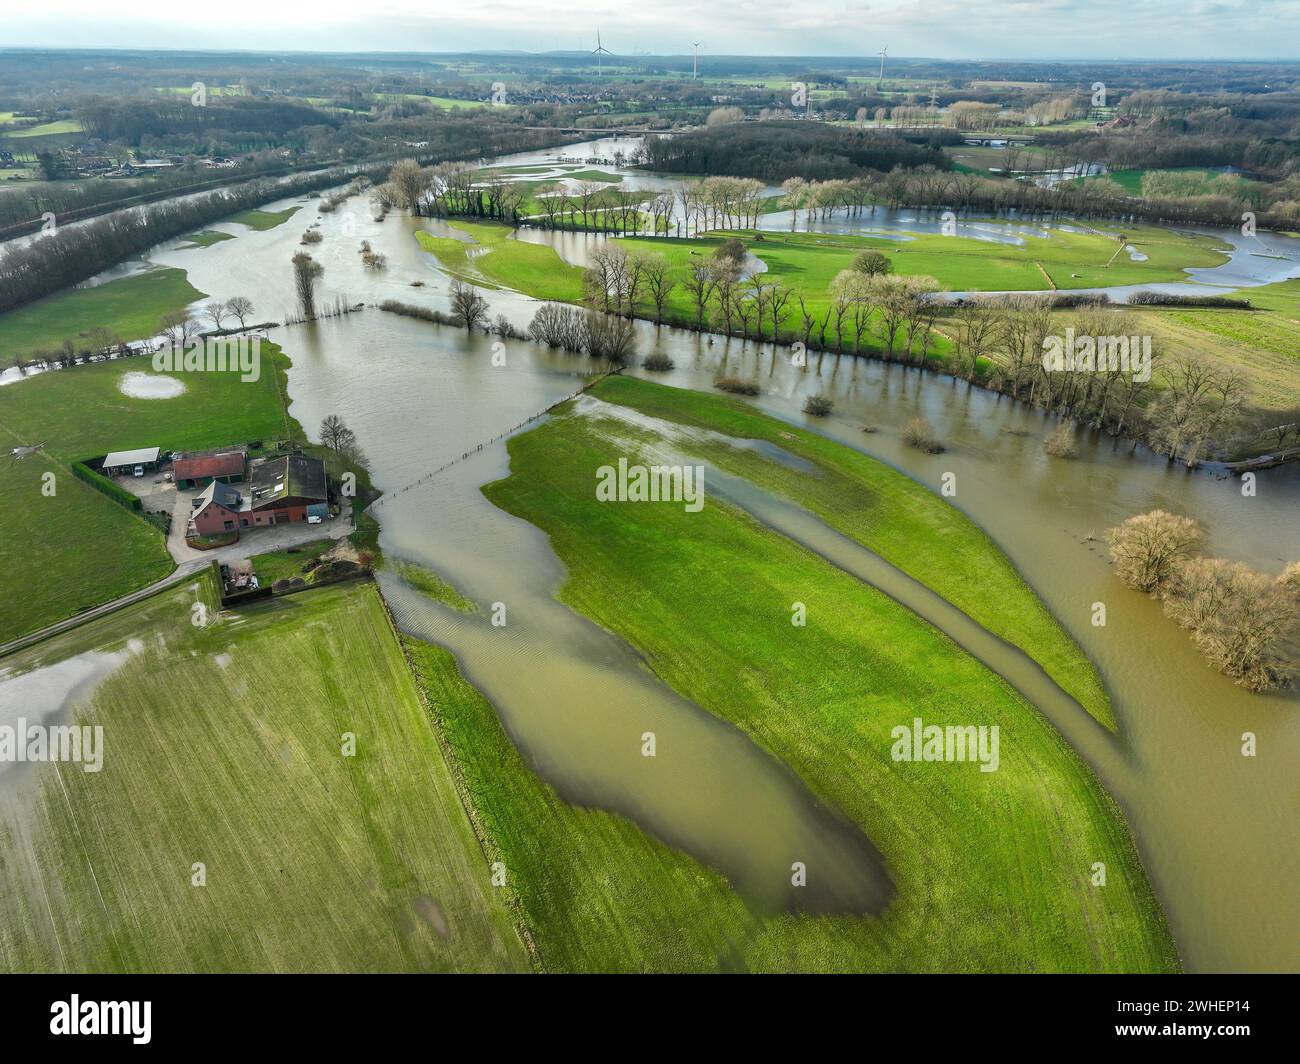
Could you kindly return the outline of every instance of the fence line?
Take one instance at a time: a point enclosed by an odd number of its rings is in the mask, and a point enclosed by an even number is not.
[[[606,377],[619,370],[607,370],[574,392],[554,402],[544,409],[511,428],[477,445],[429,472],[422,477],[394,491],[385,493],[365,508],[364,512],[370,512],[379,508],[387,501],[425,483],[439,474],[481,452],[486,448],[544,417],[557,407],[579,397]]]

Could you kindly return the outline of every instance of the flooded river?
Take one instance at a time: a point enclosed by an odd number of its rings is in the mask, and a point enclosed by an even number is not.
[[[1038,412],[960,382],[851,358],[827,356],[799,369],[771,346],[638,324],[639,356],[662,351],[677,362],[663,383],[707,390],[723,372],[756,378],[764,388],[755,405],[808,431],[818,431],[891,464],[937,492],[944,473],[956,474],[956,504],[989,532],[1099,668],[1121,722],[1119,739],[1099,728],[1023,657],[806,512],[736,481],[716,480],[733,502],[927,617],[1019,686],[1088,761],[1124,808],[1186,966],[1192,970],[1296,970],[1300,965],[1300,701],[1295,694],[1250,695],[1211,670],[1153,601],[1124,589],[1110,574],[1100,536],[1131,514],[1160,507],[1196,516],[1207,530],[1207,551],[1275,573],[1300,555],[1300,466],[1263,471],[1255,498],[1242,497],[1237,481],[1182,469],[1129,444],[1080,433],[1078,461],[1051,460],[1041,446],[1053,425]],[[553,599],[565,571],[539,530],[489,505],[478,489],[508,473],[506,448],[498,442],[379,507],[384,551],[435,569],[480,606],[478,614],[457,614],[385,575],[382,586],[402,627],[450,647],[468,676],[497,707],[511,736],[535,768],[572,801],[625,813],[657,837],[726,872],[756,908],[788,907],[788,864],[807,855],[832,872],[804,907],[826,912],[874,910],[890,896],[877,854],[860,832],[818,804],[805,786],[743,735],[667,690],[628,647]],[[593,366],[587,361],[507,340],[505,366],[491,364],[491,339],[370,309],[340,318],[273,331],[293,362],[288,381],[293,414],[312,434],[324,415],[338,412],[358,435],[378,486],[394,492],[573,392]],[[310,251],[325,267],[322,304],[339,295],[371,304],[388,297],[446,310],[447,279],[414,241],[413,230],[438,224],[397,216],[374,223],[363,199],[352,199],[332,215],[318,215],[310,199],[291,222],[263,233],[226,223],[237,239],[196,250],[164,245],[148,260],[187,269],[191,283],[215,298],[249,295],[262,318],[283,318],[293,299],[289,261],[306,226],[319,222],[326,239]],[[1240,251],[1226,267],[1259,283],[1300,271],[1298,264]],[[949,451],[933,457],[903,446],[900,428],[917,413],[930,418]],[[537,304],[513,292],[486,291],[492,312],[525,327]],[[638,756],[644,731],[690,752],[672,760]],[[834,397],[835,414],[811,425],[800,410],[813,392]],[[365,271],[357,251],[362,239],[389,256],[386,272]],[[575,262],[592,238],[544,234]],[[493,628],[487,613],[504,602],[509,623]],[[1096,601],[1108,606],[1105,628],[1089,623]],[[1258,756],[1241,756],[1244,732],[1257,736]],[[532,153],[509,161],[528,165],[558,153]]]

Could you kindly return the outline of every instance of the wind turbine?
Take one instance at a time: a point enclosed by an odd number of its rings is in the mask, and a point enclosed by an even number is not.
[[[702,42],[693,42],[693,68],[692,79],[693,81],[697,79],[698,67],[698,49]]]
[[[597,31],[598,46],[591,54],[596,55],[598,62],[598,73],[602,72],[602,62],[601,57],[604,55],[613,55],[613,53],[603,47],[600,36],[600,30]]]
[[[880,88],[883,84],[883,77],[885,66],[885,62],[887,55],[887,45],[878,54],[881,60],[877,87]]]

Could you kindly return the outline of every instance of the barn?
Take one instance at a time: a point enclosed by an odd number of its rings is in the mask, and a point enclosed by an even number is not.
[[[250,466],[251,491],[249,512],[242,515],[245,527],[302,521],[310,517],[328,517],[328,487],[324,462],[318,458],[296,455],[254,461]]]
[[[215,481],[229,484],[244,479],[246,466],[246,452],[242,450],[225,450],[227,451],[197,452],[175,457],[173,461],[173,474],[177,487],[182,490],[206,486]]]

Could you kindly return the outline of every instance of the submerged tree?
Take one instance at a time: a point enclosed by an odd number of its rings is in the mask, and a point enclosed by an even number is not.
[[[292,259],[296,295],[300,316],[305,320],[311,320],[316,317],[315,288],[317,280],[324,272],[324,268],[305,252],[297,252]]]
[[[1136,515],[1105,532],[1116,574],[1128,587],[1157,595],[1161,594],[1174,579],[1180,566],[1190,557],[1201,536],[1200,528],[1195,520],[1155,509],[1149,513]]]
[[[459,323],[464,325],[468,332],[472,332],[476,325],[486,325],[489,308],[486,299],[477,292],[473,287],[455,278],[450,285],[449,294],[452,311]]]

